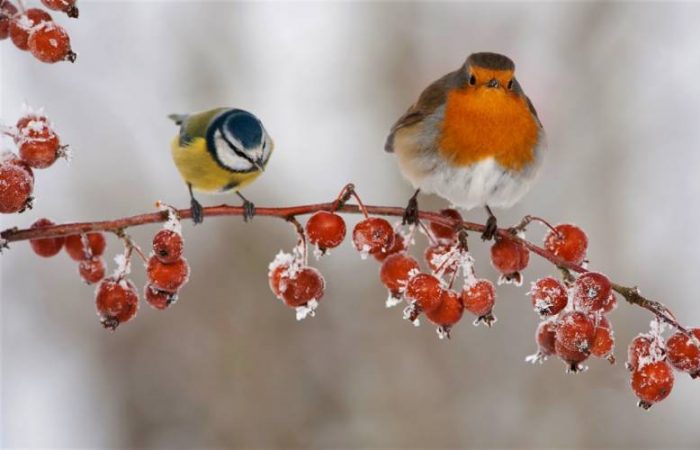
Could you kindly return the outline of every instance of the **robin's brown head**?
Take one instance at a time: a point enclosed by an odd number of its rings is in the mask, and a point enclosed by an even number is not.
[[[465,73],[465,77],[469,86],[490,88],[491,89],[501,89],[512,90],[515,84],[514,75],[515,65],[511,59],[499,53],[481,52],[471,54],[467,59],[464,66]]]

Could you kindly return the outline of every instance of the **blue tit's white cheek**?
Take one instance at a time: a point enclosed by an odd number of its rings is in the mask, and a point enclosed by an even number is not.
[[[246,159],[237,155],[230,147],[228,142],[222,135],[220,131],[217,131],[214,136],[214,144],[218,160],[226,167],[235,171],[249,171],[253,169],[253,164]],[[233,140],[229,142],[236,144]]]

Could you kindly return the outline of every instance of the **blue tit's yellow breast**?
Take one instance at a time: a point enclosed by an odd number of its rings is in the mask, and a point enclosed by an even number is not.
[[[207,144],[205,138],[194,138],[185,145],[181,145],[179,136],[174,138],[171,145],[172,157],[183,179],[195,189],[199,191],[212,193],[223,192],[240,189],[253,181],[261,174],[257,171],[246,173],[236,173],[221,167],[207,150]]]

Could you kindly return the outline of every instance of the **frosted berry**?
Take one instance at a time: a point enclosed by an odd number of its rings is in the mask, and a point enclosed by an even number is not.
[[[465,286],[461,295],[461,299],[465,309],[479,318],[489,316],[495,303],[496,295],[495,288],[492,282],[486,279],[480,279],[470,286]]]
[[[17,123],[18,134],[14,139],[19,148],[19,156],[25,163],[34,168],[46,168],[53,164],[58,157],[61,148],[59,137],[51,128],[46,117],[30,114],[19,119]]]
[[[609,322],[605,317],[601,317],[596,327],[594,336],[590,351],[593,356],[600,358],[607,358],[612,364],[615,358],[611,355],[614,348],[614,338],[612,328]]]
[[[270,288],[274,294],[277,298],[282,299],[281,289],[280,285],[282,276],[289,268],[289,265],[282,264],[272,268],[271,268],[268,274],[268,279]]]
[[[390,223],[382,218],[372,217],[363,220],[356,225],[353,231],[353,243],[356,249],[364,253],[387,253],[389,249],[393,246],[394,232]]]
[[[148,284],[144,289],[144,296],[148,304],[155,309],[159,310],[163,310],[165,309],[177,301],[178,297],[177,293],[168,292],[160,290],[152,285]]]
[[[346,227],[345,222],[342,217],[334,213],[326,211],[319,211],[312,215],[309,219],[306,225],[306,231],[307,237],[310,243],[317,246],[324,254],[327,249],[331,249],[340,245],[343,241],[346,235]]]
[[[184,258],[180,258],[172,263],[166,264],[162,262],[154,255],[149,259],[147,267],[147,274],[149,283],[156,288],[165,291],[174,293],[178,291],[183,285],[187,283],[190,271],[188,263]]]
[[[590,352],[595,334],[595,327],[594,323],[588,315],[579,311],[570,311],[560,316],[557,322],[557,329],[556,340],[559,345],[569,350],[586,353]]]
[[[577,372],[581,370],[580,363],[588,359],[590,353],[568,348],[559,341],[560,340],[555,339],[555,352],[558,357],[569,366],[567,371],[573,372]]]
[[[493,267],[501,273],[507,276],[513,275],[521,271],[527,267],[529,260],[529,251],[524,245],[514,240],[507,238],[497,238],[491,249],[491,259]]]
[[[611,312],[616,309],[617,305],[617,300],[615,294],[611,290],[611,293],[607,300],[604,302],[601,311],[606,314],[610,313]]]
[[[58,237],[54,238],[50,238],[30,240],[30,244],[34,252],[38,255],[44,257],[50,257],[59,253],[63,247],[65,241],[65,237]],[[43,218],[34,222],[31,226],[32,229],[47,227],[55,224],[47,218]]]
[[[681,332],[677,332],[669,337],[666,343],[666,356],[671,365],[678,370],[688,373],[694,378],[700,376],[700,348],[695,344],[691,340],[688,336]],[[690,331],[696,338],[700,339],[700,328],[690,329]]]
[[[440,305],[437,308],[425,313],[429,320],[443,328],[445,332],[449,333],[449,328],[460,320],[463,314],[464,309],[459,294],[451,290],[443,289],[441,295]]]
[[[628,348],[628,357],[626,366],[630,370],[637,370],[643,361],[645,363],[651,361],[651,355],[652,339],[646,335],[640,334],[631,341]]]
[[[11,40],[15,45],[18,48],[22,50],[28,50],[29,48],[28,42],[31,31],[39,25],[45,22],[51,22],[52,18],[50,14],[41,9],[35,8],[30,8],[23,14],[15,15],[10,24],[9,31]]]
[[[0,154],[0,164],[8,164],[17,166],[23,169],[28,173],[32,180],[33,183],[34,179],[34,175],[31,167],[27,164],[14,153],[9,151],[5,151]]]
[[[65,242],[65,248],[70,257],[76,261],[82,261],[94,257],[98,257],[102,255],[106,247],[106,241],[103,234],[98,232],[81,235],[75,235],[67,236]]]
[[[76,53],[72,51],[69,35],[64,28],[59,25],[52,22],[48,22],[34,28],[29,35],[28,44],[29,50],[35,58],[42,62],[51,64],[63,61],[74,62],[77,57]]]
[[[388,256],[384,261],[380,270],[380,278],[382,282],[387,288],[393,296],[398,298],[406,287],[410,277],[414,272],[419,271],[419,263],[412,257],[403,253],[398,253]]]
[[[430,228],[434,237],[440,242],[448,244],[456,240],[459,228],[463,220],[461,215],[456,209],[444,209],[439,212],[440,215],[453,221],[454,221],[454,226],[447,226],[433,222],[430,223]]]
[[[10,23],[13,17],[18,11],[16,7],[8,0],[0,0],[0,40],[8,39],[9,33]]]
[[[669,364],[664,361],[657,361],[643,366],[633,372],[631,380],[631,386],[635,394],[639,399],[639,406],[645,409],[649,408],[654,404],[666,398],[671,392],[674,382],[674,377],[673,372]]]
[[[279,285],[280,298],[288,305],[292,307],[297,307],[302,306],[313,300],[318,301],[323,297],[325,289],[325,280],[319,271],[312,267],[304,267],[292,274],[284,271],[281,275]]]
[[[538,326],[536,333],[536,340],[538,347],[538,353],[543,357],[552,356],[555,352],[556,326],[554,322],[550,321],[543,321]]]
[[[69,17],[74,18],[79,18],[79,11],[76,6],[76,0],[41,0],[42,3],[49,9],[66,13]]]
[[[581,264],[585,258],[588,244],[588,240],[584,231],[575,225],[567,224],[562,224],[555,227],[556,233],[552,231],[548,233],[544,240],[544,244],[545,248],[556,256],[570,263],[577,264]]]
[[[33,177],[30,172],[18,165],[9,163],[0,164],[0,213],[9,213],[22,212],[27,208],[31,207],[31,196],[33,189]]]
[[[114,330],[121,324],[126,322],[135,316],[138,308],[138,296],[135,286],[128,280],[111,277],[103,280],[97,288],[96,299],[96,305],[98,314],[104,327]]]
[[[390,255],[402,252],[407,249],[406,245],[405,240],[401,234],[395,233],[393,237],[393,241],[392,245],[389,249],[385,251],[371,252],[372,255],[377,261],[382,262]]]
[[[94,257],[86,260],[80,261],[79,266],[79,273],[83,280],[88,284],[93,284],[99,281],[104,278],[105,272],[105,266],[102,258],[98,257]]]
[[[424,258],[433,273],[443,276],[448,276],[454,273],[457,269],[456,261],[449,261],[448,258],[449,258],[448,254],[454,250],[454,246],[449,244],[442,244],[438,245],[434,245],[427,247],[424,253]]]
[[[184,245],[182,236],[178,233],[174,231],[166,229],[162,229],[154,236],[152,244],[154,254],[162,263],[169,264],[178,261],[182,255]]]
[[[573,297],[574,305],[579,309],[590,312],[602,310],[604,306],[609,300],[611,293],[611,284],[608,278],[602,274],[594,272],[588,272],[581,275],[575,282],[573,288]]]
[[[546,277],[539,280],[533,284],[529,293],[533,307],[538,314],[542,317],[547,317],[555,315],[564,309],[568,301],[568,296],[566,288],[560,281],[552,277]]]
[[[436,310],[441,305],[443,290],[438,279],[431,275],[424,273],[419,273],[409,279],[404,295],[408,302],[414,301],[418,309],[422,312],[428,312]]]

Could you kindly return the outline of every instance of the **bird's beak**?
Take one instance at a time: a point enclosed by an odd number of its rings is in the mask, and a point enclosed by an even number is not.
[[[489,88],[495,88],[499,87],[499,83],[497,79],[493,78],[491,80],[490,79],[486,85]]]
[[[266,171],[265,170],[264,164],[264,160],[261,158],[254,162],[254,166],[259,170],[262,172]]]

